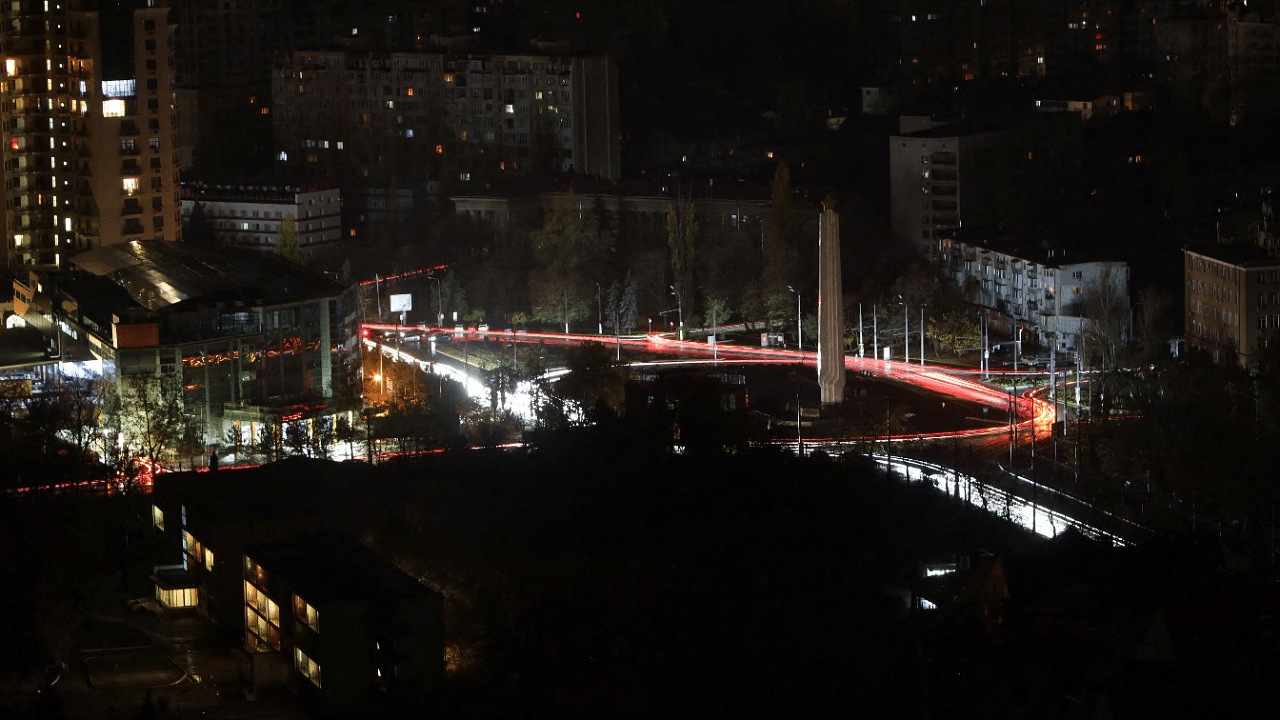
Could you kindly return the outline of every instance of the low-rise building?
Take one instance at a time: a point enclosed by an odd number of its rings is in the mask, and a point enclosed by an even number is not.
[[[334,381],[355,350],[354,315],[344,312],[344,293],[340,287],[288,264],[241,253],[224,253],[153,241],[105,247],[78,255],[73,270],[32,272],[14,282],[15,309],[27,325],[47,332],[70,359],[102,361],[103,373],[124,399],[120,428],[125,444],[155,443],[157,432],[146,413],[159,409],[183,419],[184,431],[207,445],[225,442],[231,430],[244,444],[260,440],[264,430],[282,436],[284,425],[302,423],[308,431],[315,431],[320,418],[338,412],[332,404]]]
[[[1079,350],[1084,336],[1092,329],[1088,311],[1091,295],[1096,297],[1095,303],[1114,315],[1122,334],[1127,337],[1130,323],[1129,301],[1129,270],[1125,262],[1087,259],[1064,249],[969,241],[951,237],[937,240],[937,258],[946,276],[1004,332],[1012,336],[1021,328],[1024,339],[1063,351]]]
[[[245,630],[243,649],[237,653],[242,678],[254,689],[280,683],[292,689],[307,706],[324,715],[351,709],[371,695],[399,686],[423,692],[436,688],[443,677],[442,597],[353,539],[327,534],[297,541],[249,545],[242,556]]]
[[[1215,244],[1184,249],[1185,307],[1186,346],[1208,352],[1216,363],[1235,364],[1251,369],[1258,369],[1264,352],[1280,333],[1280,257],[1260,247]]]
[[[189,222],[197,204],[201,206],[206,226],[220,244],[272,255],[275,251],[277,237],[284,219],[292,217],[295,221],[299,245],[305,258],[342,240],[341,214],[342,204],[339,190],[324,180],[291,181],[268,177],[216,178],[191,178],[183,183],[182,215],[184,222]]]

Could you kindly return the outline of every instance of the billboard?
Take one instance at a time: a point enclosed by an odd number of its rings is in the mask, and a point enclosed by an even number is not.
[[[406,312],[412,310],[412,295],[408,293],[402,294],[393,294],[389,296],[391,312]]]

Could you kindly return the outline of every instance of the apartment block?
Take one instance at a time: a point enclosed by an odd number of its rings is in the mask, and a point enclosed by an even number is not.
[[[180,238],[170,39],[172,31],[163,1],[154,0],[130,13],[116,7],[110,24],[77,0],[53,2],[24,0],[0,4],[0,29],[5,71],[0,83],[0,126],[3,130],[5,242],[7,267],[33,266],[56,267],[77,252],[102,245],[146,238],[172,241]]]
[[[1280,334],[1280,258],[1257,246],[1207,245],[1184,249],[1185,301],[1185,329],[1187,346],[1208,352],[1216,363],[1236,363],[1245,368],[1257,369],[1263,353]]]
[[[172,29],[166,7],[145,7],[133,13],[133,74],[129,77],[107,77],[100,82],[100,111],[91,113],[91,145],[93,149],[91,185],[98,212],[99,238],[102,244],[145,240],[176,241],[181,238],[181,222],[178,169],[176,103],[173,81]]]
[[[182,184],[182,215],[184,222],[189,220],[196,205],[201,205],[205,224],[220,245],[274,255],[278,233],[285,218],[293,218],[304,257],[309,257],[342,240],[341,217],[342,202],[339,190],[324,180],[290,181],[272,177],[244,177],[240,178],[194,177]]]
[[[438,686],[443,677],[442,597],[353,539],[328,534],[292,542],[257,544],[246,547],[243,555],[244,645],[237,654],[242,679],[255,689],[280,683],[293,690],[305,705],[323,715],[352,709],[369,696],[400,686],[423,693]]]
[[[523,174],[572,172],[614,179],[620,176],[617,71],[612,57],[570,57],[527,55],[448,55],[444,54],[295,51],[277,54],[272,83],[273,112],[279,169],[290,173],[362,178],[407,188],[429,179],[465,183]]]
[[[1113,309],[1122,313],[1121,323],[1126,335],[1129,324],[1129,269],[1124,262],[1093,260],[1076,256],[1064,249],[1047,249],[1037,246],[1023,247],[964,241],[951,237],[937,240],[937,261],[947,277],[955,282],[969,300],[977,305],[1006,333],[1012,335],[1020,328],[1033,343],[1066,351],[1080,349],[1083,336],[1090,330],[1090,320],[1085,317],[1086,296],[1094,292],[1105,292],[1115,301]]]
[[[900,133],[889,138],[892,233],[897,240],[917,248],[927,257],[932,256],[938,247],[936,239],[960,227],[962,223],[983,224],[994,221],[999,184],[998,172],[1003,163],[1000,153],[1001,134],[993,128],[962,123],[938,123],[925,118],[903,116]]]

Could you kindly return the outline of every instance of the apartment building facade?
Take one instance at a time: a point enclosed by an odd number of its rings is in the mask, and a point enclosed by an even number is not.
[[[24,266],[58,267],[73,253],[102,245],[145,238],[173,241],[180,237],[170,43],[172,31],[164,1],[154,0],[131,15],[131,67],[106,69],[103,32],[99,14],[76,0],[53,2],[22,0],[0,5],[0,40],[3,44],[4,77],[0,81],[0,125],[3,135],[5,247],[8,269]],[[109,43],[123,42],[112,29]]]
[[[184,182],[182,189],[182,219],[188,221],[197,203],[201,206],[206,225],[220,245],[267,254],[274,254],[280,227],[285,218],[293,218],[304,257],[310,257],[342,240],[341,216],[342,202],[340,191],[325,180],[289,181],[269,177],[221,178],[201,177]]]
[[[995,174],[1002,161],[1000,154],[1000,134],[990,129],[953,124],[934,123],[930,120],[903,116],[901,133],[889,137],[891,212],[891,229],[895,239],[918,249],[927,257],[933,256],[938,246],[937,238],[960,228],[962,223],[979,224],[990,222],[994,218],[998,179]]]
[[[617,72],[612,57],[570,57],[527,55],[449,55],[445,54],[293,51],[278,53],[272,79],[272,111],[280,170],[298,174],[363,178],[407,187],[430,179],[465,183],[535,172],[574,172],[609,178],[620,177]]]
[[[237,654],[242,678],[255,689],[280,683],[293,690],[304,704],[324,715],[351,709],[367,697],[400,686],[422,693],[437,687],[444,675],[442,596],[413,579],[358,542],[341,536],[327,534],[293,542],[258,544],[246,547],[243,555],[244,645]]]
[[[1112,299],[1114,311],[1121,312],[1120,323],[1123,332],[1127,337],[1129,324],[1129,269],[1124,262],[1077,259],[1062,249],[998,248],[951,238],[937,239],[937,260],[947,277],[955,282],[969,300],[979,306],[1001,331],[1012,336],[1020,329],[1034,344],[1063,351],[1078,351],[1093,322],[1085,317],[1089,293],[1102,293]]]
[[[1184,249],[1185,315],[1186,346],[1208,352],[1215,362],[1239,365],[1249,369],[1257,369],[1266,350],[1273,345],[1280,334],[1280,257],[1254,246],[1208,245]]]

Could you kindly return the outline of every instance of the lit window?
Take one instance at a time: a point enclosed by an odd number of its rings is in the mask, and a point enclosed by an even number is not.
[[[437,145],[436,148],[436,153],[438,154],[442,154],[443,152],[443,146],[441,145]]]
[[[344,149],[344,142],[342,141],[337,141],[336,144],[336,149],[340,150]]]
[[[125,101],[122,99],[111,99],[103,101],[103,117],[125,117]]]
[[[260,111],[262,115],[269,115],[270,113],[270,108],[266,107],[262,107]]]
[[[139,187],[139,181],[137,177],[122,178],[122,188],[126,196],[131,196],[137,194]]]
[[[278,157],[279,161],[288,161],[288,156],[286,151],[281,151]]]
[[[212,550],[205,548],[205,560],[204,558],[205,566],[207,571],[212,572],[214,565],[214,554]]]
[[[16,59],[10,58],[5,60],[6,68],[6,73],[8,76],[12,76],[16,75]]]
[[[156,528],[162,531],[165,529],[164,522],[164,513],[158,506],[153,505],[152,509],[153,523]],[[70,218],[67,218],[68,227],[70,223]]]
[[[307,626],[313,631],[319,633],[319,628],[318,611],[303,600],[302,598],[295,594],[293,597],[295,618]]]
[[[195,607],[198,603],[198,589],[192,588],[165,590],[157,586],[156,589],[156,599],[166,607],[171,608],[182,608]]]
[[[295,663],[297,671],[306,677],[318,687],[321,687],[321,673],[320,666],[311,659],[299,648],[295,648]]]

